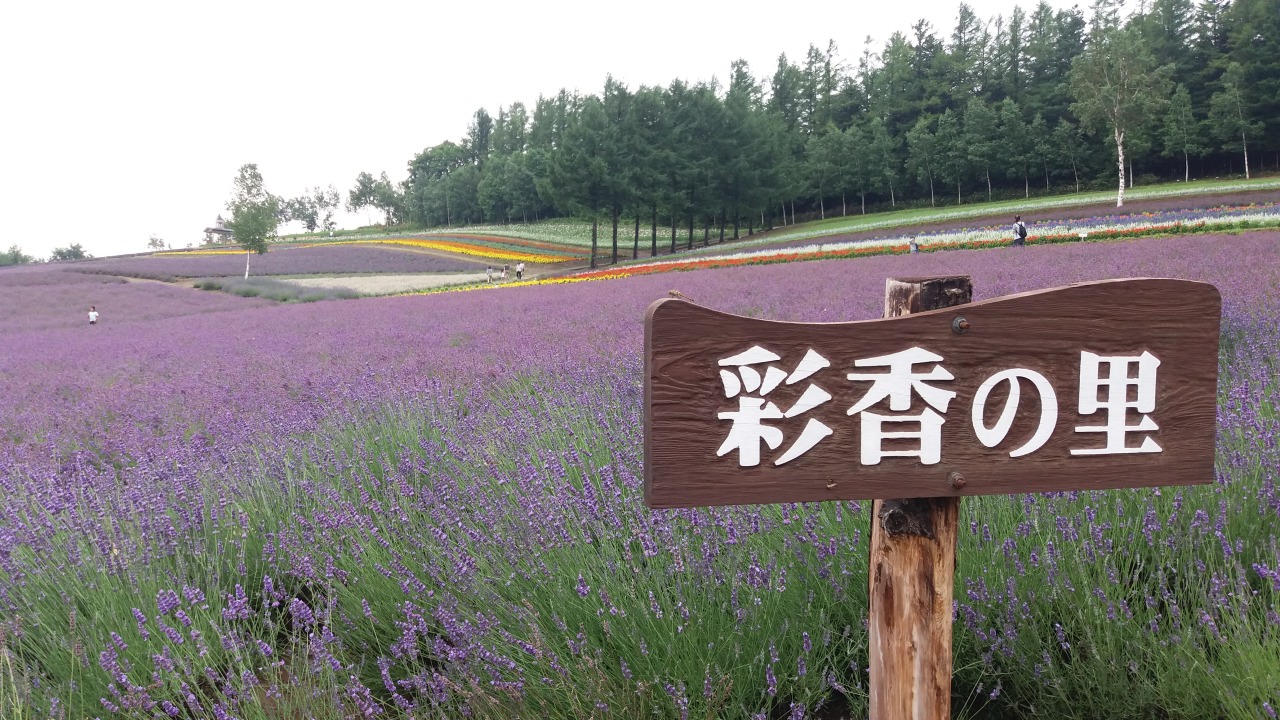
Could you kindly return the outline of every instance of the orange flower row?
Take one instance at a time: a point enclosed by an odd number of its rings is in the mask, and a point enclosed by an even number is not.
[[[546,264],[574,260],[573,256],[530,253],[441,239],[411,238],[390,238],[386,239],[339,241],[325,244],[344,244],[361,245],[378,244],[417,247],[497,260]]]

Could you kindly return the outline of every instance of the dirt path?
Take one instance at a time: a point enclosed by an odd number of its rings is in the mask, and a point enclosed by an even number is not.
[[[347,290],[364,295],[385,295],[431,289],[450,286],[485,283],[487,275],[483,272],[398,275],[386,274],[283,279],[277,278],[278,282],[290,284],[300,288]],[[505,282],[494,276],[493,285],[499,285],[516,280],[513,273]],[[526,272],[524,280],[536,279],[538,274]]]
[[[277,281],[302,288],[334,290],[346,290],[364,295],[382,295],[431,289],[448,286],[485,282],[485,272],[474,273],[423,274],[401,275],[381,274],[371,275],[281,279]]]

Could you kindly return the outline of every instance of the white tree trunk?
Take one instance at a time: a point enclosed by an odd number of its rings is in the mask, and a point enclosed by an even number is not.
[[[1247,143],[1246,133],[1242,132],[1242,144],[1244,163],[1244,167],[1246,179],[1250,179],[1250,173],[1248,160]]]
[[[1115,141],[1117,149],[1117,161],[1119,181],[1118,186],[1117,207],[1122,207],[1124,203],[1125,179],[1124,132],[1117,127],[1114,133]]]
[[[247,281],[249,274],[249,267],[251,251],[246,250],[246,263],[244,279]]]

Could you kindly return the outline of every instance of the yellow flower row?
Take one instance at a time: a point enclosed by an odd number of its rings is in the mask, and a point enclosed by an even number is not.
[[[240,249],[218,249],[214,250],[191,250],[163,251],[152,253],[152,256],[159,257],[216,256],[219,255],[237,255],[244,254],[246,250]]]
[[[399,295],[422,295],[485,290],[491,290],[545,285],[568,284],[629,277],[624,273],[582,276],[562,276],[516,281],[510,281],[492,284],[481,282],[467,284],[443,286],[428,289],[405,291]]]
[[[562,262],[574,259],[570,256],[521,252],[502,248],[495,248],[453,241],[411,238],[388,238],[390,239],[335,241],[326,244],[350,244],[354,245],[381,244],[400,245],[448,252],[498,260],[546,264]]]
[[[522,262],[544,264],[564,262],[576,259],[572,256],[543,253],[535,253],[463,243],[455,241],[411,238],[388,238],[390,239],[333,241],[297,246],[292,246],[297,249],[333,245],[399,245],[454,253],[508,262]],[[175,257],[237,255],[244,253],[243,249],[209,249],[203,250],[162,251],[151,254],[158,257]]]

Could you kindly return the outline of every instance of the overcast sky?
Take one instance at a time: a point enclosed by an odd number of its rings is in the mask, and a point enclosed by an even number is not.
[[[771,76],[780,53],[801,64],[809,46],[837,42],[842,59],[853,67],[869,35],[876,53],[895,30],[909,34],[913,22],[926,17],[944,40],[953,28],[960,0],[758,2],[754,0],[647,0],[630,4],[562,0],[418,1],[240,0],[206,3],[138,0],[47,2],[10,1],[0,9],[0,251],[14,244],[39,258],[77,242],[95,257],[144,251],[152,234],[179,248],[202,240],[202,230],[224,211],[238,167],[257,162],[270,192],[288,197],[314,186],[334,185],[344,198],[361,170],[403,180],[410,157],[428,146],[463,137],[474,112],[524,102],[531,112],[537,98],[565,88],[598,95],[609,73],[630,87],[727,78],[731,61],[745,58],[757,79]],[[968,0],[980,19],[1007,16],[1017,3],[1030,13],[1032,0]],[[345,228],[377,221],[375,214],[341,217]],[[1056,9],[1077,4],[1067,0],[1050,0]]]

